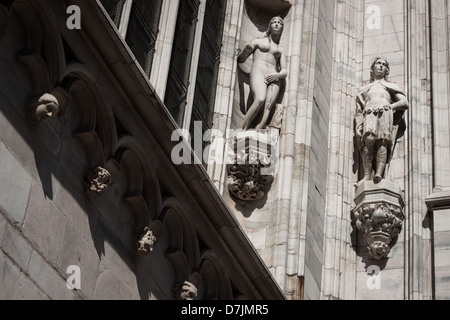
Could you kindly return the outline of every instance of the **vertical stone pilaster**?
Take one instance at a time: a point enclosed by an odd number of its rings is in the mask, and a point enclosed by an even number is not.
[[[410,107],[407,113],[407,131],[405,136],[408,150],[405,159],[406,178],[405,195],[406,208],[405,213],[405,253],[406,257],[404,269],[405,275],[405,298],[417,300],[422,299],[430,299],[432,295],[432,285],[430,225],[425,199],[430,192],[431,188],[432,156],[430,83],[431,79],[430,58],[430,39],[429,2],[418,0],[405,1],[406,23],[406,45],[407,89],[410,102]]]
[[[448,0],[430,1],[431,54],[432,84],[433,148],[433,190],[429,194],[426,200],[428,208],[432,217],[433,245],[434,289],[433,298],[437,300],[450,300],[450,289],[446,280],[450,275],[450,261],[449,257],[450,237],[450,131],[449,123],[450,115],[450,76],[448,72],[450,65],[450,37],[447,31],[450,26],[450,4]]]
[[[210,153],[208,158],[213,162],[209,164],[207,171],[215,185],[221,194],[225,193],[226,169],[226,144],[224,139],[228,138],[227,134],[227,130],[231,128],[231,117],[232,115],[237,68],[236,53],[239,48],[239,41],[241,29],[243,6],[243,1],[235,0],[228,0],[227,5],[224,26],[222,45],[222,49],[220,55],[221,62],[217,82],[217,87],[215,99],[215,106],[213,118],[213,128],[217,130],[212,132]]]
[[[174,37],[179,4],[179,0],[164,0],[162,5],[158,36],[155,45],[155,53],[153,58],[152,71],[150,77],[150,82],[155,85],[156,92],[161,99],[164,100],[170,63]]]
[[[326,213],[324,223],[324,263],[322,271],[323,277],[321,292],[321,299],[355,299],[356,271],[356,255],[352,247],[351,236],[352,231],[350,215],[354,189],[353,182],[357,180],[353,169],[354,165],[353,154],[358,151],[353,149],[353,119],[355,103],[354,98],[357,90],[361,82],[363,29],[359,28],[364,24],[364,1],[357,0],[345,2],[338,2],[335,11],[335,24],[333,54],[332,93],[330,111],[330,132],[328,148],[328,155],[329,159],[327,177],[327,198]]]

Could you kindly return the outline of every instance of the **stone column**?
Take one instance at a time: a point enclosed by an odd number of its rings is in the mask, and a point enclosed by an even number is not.
[[[407,113],[408,128],[406,133],[407,153],[405,159],[406,178],[405,193],[405,256],[406,256],[404,269],[405,275],[405,299],[430,299],[432,295],[432,274],[430,222],[425,201],[426,196],[430,193],[432,187],[431,183],[432,161],[432,146],[431,91],[430,40],[429,4],[433,1],[409,0],[405,2],[406,24],[406,52],[407,89],[410,100],[410,107]]]
[[[364,17],[364,0],[338,2],[336,5],[334,23],[335,29],[334,34],[335,42],[333,47],[332,90],[330,111],[329,148],[328,155],[329,159],[327,175],[327,206],[324,224],[324,259],[322,273],[321,299],[355,299],[356,273],[356,254],[352,246],[352,233],[350,212],[354,194],[353,181],[357,179],[354,174],[353,147],[353,122],[354,102],[353,98],[362,80],[362,49]]]
[[[430,1],[431,33],[431,51],[432,85],[433,143],[433,189],[426,199],[427,206],[433,218],[432,228],[433,232],[434,274],[434,298],[438,300],[450,300],[450,289],[446,280],[450,275],[450,196],[450,128],[449,124],[450,114],[450,76],[448,72],[450,65],[450,40],[448,32],[450,24],[450,4],[448,0]]]

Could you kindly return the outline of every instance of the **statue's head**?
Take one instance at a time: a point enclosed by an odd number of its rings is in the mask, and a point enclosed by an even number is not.
[[[376,56],[372,61],[370,68],[370,82],[373,82],[375,79],[376,73],[379,72],[376,68],[380,67],[381,68],[382,67],[383,76],[381,77],[384,78],[387,82],[390,71],[389,63],[387,59],[383,57],[379,56]]]
[[[273,33],[275,34],[281,35],[282,32],[284,27],[284,23],[283,19],[279,16],[274,16],[270,21],[269,26],[266,32],[267,37],[268,36]]]

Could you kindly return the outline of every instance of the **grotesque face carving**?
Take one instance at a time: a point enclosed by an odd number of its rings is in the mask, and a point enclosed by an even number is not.
[[[194,300],[197,296],[197,288],[191,283],[187,281],[184,281],[176,286],[174,290],[175,298],[178,300]]]
[[[38,99],[33,101],[28,112],[28,117],[30,122],[35,125],[45,121],[50,118],[55,116],[59,110],[59,103],[56,97],[47,93],[43,95]]]
[[[97,167],[90,171],[87,178],[86,184],[87,192],[94,195],[99,195],[103,194],[111,183],[111,175],[108,170],[101,167]]]
[[[386,258],[388,255],[390,251],[390,247],[385,243],[381,241],[375,241],[374,243],[370,244],[368,248],[370,253],[371,253],[372,258],[379,260],[378,259]]]
[[[152,231],[147,227],[145,227],[140,236],[138,240],[136,245],[137,253],[142,255],[146,255],[147,254],[153,250],[153,246],[156,241],[156,237],[154,236]]]

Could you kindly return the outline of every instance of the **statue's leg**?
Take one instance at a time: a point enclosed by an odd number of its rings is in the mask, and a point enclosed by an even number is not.
[[[261,122],[254,129],[259,130],[265,128],[267,122],[270,115],[271,110],[276,101],[278,94],[280,90],[278,82],[277,82],[270,84],[267,90],[267,95],[265,101],[265,106],[263,116]]]
[[[266,95],[267,87],[265,83],[265,78],[263,73],[256,71],[251,73],[250,78],[250,89],[253,96],[254,100],[252,104],[248,109],[246,114],[244,118],[243,126],[242,127],[244,131],[249,129],[251,124],[255,117],[258,113],[260,109],[264,104],[265,99]]]
[[[362,149],[362,155],[361,153],[364,173],[364,177],[357,183],[356,182],[355,187],[357,187],[363,182],[371,179],[372,172],[373,168],[373,160],[374,148],[376,140],[376,139],[375,135],[371,132],[365,132],[363,140],[364,146]]]
[[[388,152],[386,143],[383,141],[379,147],[377,151],[376,166],[376,172],[373,179],[375,183],[377,183],[381,181],[386,164],[387,160],[387,156]]]

